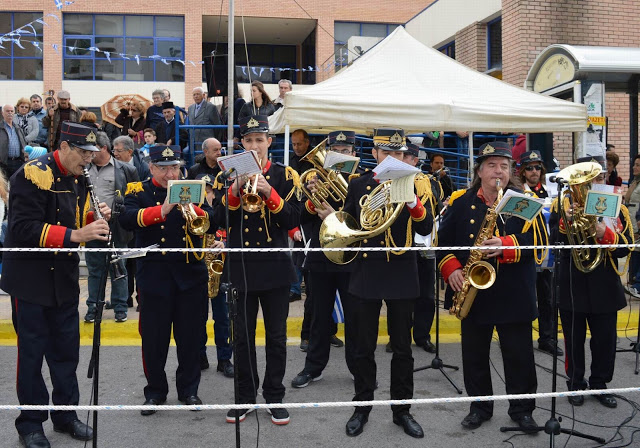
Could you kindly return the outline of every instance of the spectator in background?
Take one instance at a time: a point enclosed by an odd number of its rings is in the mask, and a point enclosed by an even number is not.
[[[238,124],[238,119],[240,111],[246,103],[236,83],[234,87],[234,91],[233,118],[233,122],[234,126]],[[228,125],[228,96],[223,97],[223,105],[220,112],[222,124]],[[240,140],[240,136],[239,129],[234,129],[234,148]],[[226,132],[224,133],[225,137],[226,137]]]
[[[119,114],[116,118],[117,123],[122,126],[121,135],[129,136],[133,140],[135,145],[140,146],[143,144],[144,139],[143,132],[145,128],[145,109],[144,105],[138,102],[135,102],[131,104],[129,109],[121,109]]]
[[[164,94],[164,101],[170,101],[171,99],[171,95],[169,90],[167,89],[162,89],[162,91]]]
[[[100,130],[100,126],[97,122],[97,116],[92,112],[85,110],[84,110],[81,115],[80,122],[81,123],[85,125],[93,127],[98,130]]]
[[[43,147],[47,147],[48,143],[47,140],[48,130],[42,123],[43,118],[47,115],[47,110],[43,107],[42,103],[42,99],[38,94],[34,94],[30,97],[31,105],[31,113],[35,116],[38,121],[39,127],[39,131],[37,139],[32,144]]]
[[[60,135],[60,129],[62,122],[67,121],[78,123],[80,122],[81,113],[77,107],[70,102],[70,93],[64,90],[58,91],[58,104],[52,108],[48,110],[48,115],[43,118],[43,125],[49,128],[49,149],[58,148]]]
[[[440,154],[435,154],[431,156],[431,172],[434,177],[439,181],[443,192],[443,196],[445,199],[451,196],[451,194],[453,191],[453,186],[451,178],[448,175],[445,165],[444,156]]]
[[[632,162],[632,169],[633,177],[630,183],[627,191],[625,195],[625,204],[629,211],[630,216],[635,216],[640,209],[640,155],[636,155]],[[640,252],[634,250],[630,253],[631,261],[629,271],[629,283],[632,283],[632,286],[625,286],[625,290],[632,296],[636,298],[640,298]],[[632,229],[633,227],[634,240],[638,240],[640,234],[637,220],[631,219]],[[610,151],[607,155],[611,153]]]
[[[14,124],[15,107],[9,104],[2,106],[2,122],[0,122],[0,166],[6,177],[8,179],[24,164],[24,148],[26,144],[22,130]]]
[[[45,108],[47,111],[52,108],[56,106],[56,101],[54,97],[52,96],[48,96],[45,100]]]
[[[273,102],[276,111],[277,110],[284,106],[284,98],[286,93],[292,90],[292,82],[286,79],[281,79],[278,83],[279,91],[279,95]]]
[[[143,135],[145,143],[140,149],[143,157],[149,157],[149,148],[156,145],[156,133],[152,128],[147,128],[143,130]]]
[[[205,96],[204,91],[202,87],[195,87],[192,92],[194,103],[188,107],[188,117],[190,125],[221,125],[221,120],[217,109],[214,104],[210,103]],[[209,138],[222,138],[222,134],[221,129],[196,129],[188,131],[193,133],[194,144],[201,144]]]
[[[134,166],[138,172],[138,176],[141,181],[147,180],[150,176],[149,166],[144,160],[139,150],[135,149],[133,141],[129,136],[120,136],[113,140],[113,154],[116,159]]]
[[[428,148],[435,148],[439,147],[440,148],[444,147],[444,132],[436,131],[429,131],[425,132],[425,136],[422,143],[423,147]]]
[[[522,134],[517,137],[515,144],[512,149],[512,154],[514,161],[518,164],[520,163],[520,159],[523,153],[527,151],[526,146],[526,134]]]
[[[618,187],[622,185],[622,178],[618,176],[616,168],[619,162],[619,156],[613,151],[610,150],[606,152],[606,164],[607,168],[606,179],[606,184],[609,185],[618,186]]]
[[[164,102],[162,106],[162,110],[164,121],[154,127],[156,134],[158,144],[171,145],[175,144],[175,129],[176,125],[175,121],[176,110],[174,104],[171,102]],[[186,130],[181,130],[179,135],[181,148],[185,147],[188,141],[188,134]],[[179,124],[183,124],[182,119]]]
[[[265,91],[263,83],[259,81],[253,81],[251,84],[251,94],[252,100],[244,105],[240,111],[238,119],[250,115],[259,115],[270,116],[275,112],[275,108],[271,101],[269,96]]]
[[[467,131],[456,131],[456,144],[457,148],[464,150],[468,150],[469,144],[469,138],[468,140],[469,132]]]
[[[204,156],[201,161],[195,164],[189,168],[187,179],[195,179],[199,175],[208,175],[215,182],[216,177],[221,170],[220,166],[218,165],[217,160],[221,155],[221,150],[222,146],[219,140],[212,137],[205,140],[202,144],[202,151]]]
[[[152,94],[153,105],[149,107],[147,111],[146,116],[145,128],[150,128],[154,129],[158,124],[162,123],[164,119],[163,114],[163,110],[162,105],[165,100],[165,95],[163,89],[155,89]]]
[[[39,124],[37,118],[31,113],[31,103],[26,97],[21,97],[16,104],[15,109],[14,123],[22,130],[26,143],[26,144],[31,145],[36,141],[39,133]]]
[[[308,133],[302,129],[296,129],[291,135],[291,143],[294,153],[294,155],[290,157],[289,165],[300,174],[304,173],[308,169],[312,168],[313,166],[310,161],[301,162],[301,159],[306,156],[310,148],[310,139]]]

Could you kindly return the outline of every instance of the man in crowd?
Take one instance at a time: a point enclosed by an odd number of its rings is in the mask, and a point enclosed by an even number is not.
[[[21,128],[14,123],[15,109],[13,105],[5,104],[2,108],[2,122],[0,122],[0,167],[4,172],[7,180],[24,164],[24,148],[26,145],[25,137]]]
[[[162,112],[164,119],[162,122],[156,125],[155,130],[157,138],[156,140],[158,144],[164,144],[170,146],[174,144],[176,139],[175,137],[176,127],[175,119],[176,111],[174,104],[169,101],[165,101],[162,105]],[[182,149],[188,144],[188,133],[184,130],[180,130],[180,145]],[[178,123],[183,124],[181,118]]]
[[[283,107],[285,94],[290,91],[292,91],[292,81],[285,79],[281,79],[278,83],[279,91],[279,95],[273,102],[276,110]]]
[[[301,174],[308,169],[314,167],[309,161],[303,162],[300,161],[308,152],[310,148],[310,139],[308,133],[302,129],[296,129],[291,135],[291,143],[294,153],[294,154],[290,159],[289,165],[300,174]]]
[[[165,95],[163,89],[157,89],[153,91],[152,96],[153,105],[148,108],[146,114],[146,119],[145,128],[155,129],[157,125],[158,125],[164,121],[162,104],[165,100]]]
[[[537,316],[535,289],[536,274],[533,250],[503,249],[502,246],[534,245],[534,231],[546,233],[542,216],[536,217],[533,226],[518,217],[496,218],[495,228],[481,228],[489,209],[495,205],[501,189],[513,189],[511,149],[505,142],[495,142],[482,144],[474,171],[474,180],[469,190],[461,190],[452,196],[438,232],[438,246],[473,246],[480,231],[491,233],[480,245],[492,248],[483,252],[483,258],[493,266],[497,275],[491,288],[477,290],[477,295],[467,316],[461,322],[463,370],[465,387],[469,396],[493,395],[489,357],[493,333],[497,328],[504,365],[506,389],[509,394],[534,394],[538,390],[532,340],[532,322]],[[463,270],[470,255],[470,251],[456,250],[451,252],[437,251],[438,266],[447,285],[445,307],[451,306],[454,293],[462,291],[465,281]],[[532,416],[536,400],[509,400],[509,415],[525,433],[535,433],[537,425]],[[470,411],[460,424],[465,428],[473,431],[493,416],[493,401],[471,402]]]
[[[198,395],[200,376],[199,352],[202,327],[205,325],[207,309],[207,269],[200,255],[193,253],[171,252],[154,252],[140,259],[136,278],[139,292],[142,299],[140,311],[140,332],[142,340],[143,363],[147,384],[144,389],[145,405],[156,405],[166,402],[169,389],[165,368],[172,330],[177,346],[178,367],[176,374],[176,388],[179,401],[188,405],[203,404]],[[195,235],[177,206],[169,202],[168,181],[180,179],[181,150],[178,146],[157,145],[150,149],[150,168],[153,179],[129,184],[125,198],[125,209],[118,219],[125,230],[135,231],[137,247],[145,247],[157,243],[162,248],[184,248],[186,242],[194,247],[202,247],[203,235]],[[201,207],[193,206],[197,215],[210,217],[211,208],[205,202]],[[153,415],[155,410],[141,410],[141,416]]]
[[[553,332],[553,313],[557,312],[552,307],[551,299],[552,289],[552,272],[548,269],[537,268],[536,291],[539,316],[538,317],[539,334],[538,343],[538,348],[550,354],[562,356],[564,354],[563,350],[554,343]],[[548,194],[544,186],[541,181],[545,178],[546,171],[542,161],[541,152],[533,150],[521,154],[520,163],[518,174],[525,190],[532,191],[539,198],[547,198]]]
[[[220,170],[217,160],[221,155],[222,144],[215,138],[208,138],[202,142],[202,151],[204,156],[200,162],[195,164],[188,169],[188,179],[195,179],[199,174],[208,174],[214,181]]]
[[[218,111],[214,104],[210,103],[205,96],[204,90],[200,87],[195,87],[192,92],[194,103],[188,109],[189,124],[194,125],[221,125],[221,120]],[[222,129],[196,129],[189,132],[193,132],[194,143],[199,144],[203,142],[208,138],[220,136]]]
[[[435,154],[431,156],[431,173],[437,178],[440,183],[442,189],[443,195],[445,199],[451,196],[453,190],[453,186],[451,178],[448,175],[445,165],[444,156],[440,154]]]
[[[111,156],[110,143],[107,135],[103,132],[97,132],[96,146],[100,149],[88,167],[90,178],[94,188],[96,197],[103,201],[114,211],[114,201],[122,201],[127,184],[139,180],[137,171],[134,166],[122,162]],[[84,318],[85,322],[89,323],[94,322],[96,315],[96,305],[98,296],[104,293],[100,290],[106,286],[106,276],[111,275],[111,308],[115,310],[115,322],[125,322],[127,318],[127,300],[128,296],[125,264],[123,260],[118,261],[121,273],[126,276],[119,278],[115,277],[115,266],[108,259],[111,255],[104,252],[93,252],[89,251],[85,255],[88,271],[88,285],[87,312]],[[124,230],[115,219],[110,224],[111,232],[111,240],[116,248],[126,248],[133,234]],[[86,242],[86,248],[106,248],[109,244],[99,241]]]
[[[66,252],[64,248],[77,248],[80,244],[95,240],[105,242],[110,228],[105,220],[92,220],[92,213],[86,214],[87,192],[82,170],[98,150],[93,144],[96,140],[95,129],[74,123],[64,122],[61,126],[59,149],[23,165],[11,180],[8,231],[4,247],[37,247],[60,248],[58,252],[42,252],[38,253],[13,251],[4,254],[0,287],[11,295],[14,324],[19,339],[18,350],[17,393],[20,404],[49,405],[49,394],[42,372],[42,366],[45,356],[50,371],[53,388],[52,399],[54,405],[79,405],[79,392],[76,371],[78,365],[80,340],[78,308],[79,296],[79,257],[77,252]],[[28,448],[45,448],[51,447],[43,431],[43,423],[50,416],[48,411],[22,410],[15,423],[22,444]],[[68,434],[79,440],[92,440],[93,430],[80,421],[75,411],[50,411],[54,430]],[[102,202],[99,211],[107,221],[112,211]],[[86,221],[88,225],[78,228],[76,223]]]
[[[140,151],[136,149],[133,140],[128,136],[120,136],[113,140],[113,154],[116,159],[135,167],[138,172],[139,179],[144,180],[150,177],[149,165],[144,161]]]
[[[81,112],[77,107],[70,102],[70,93],[65,90],[59,91],[57,96],[58,98],[57,105],[48,109],[48,115],[42,119],[43,126],[49,129],[48,141],[50,150],[57,148],[60,137],[61,126],[64,121],[76,122],[76,123],[80,122]]]
[[[37,94],[33,94],[30,98],[31,106],[31,113],[37,118],[39,125],[39,131],[38,136],[34,142],[36,144],[42,147],[47,147],[48,143],[48,129],[44,126],[42,122],[44,117],[47,116],[47,110],[43,107],[42,100],[41,96]]]
[[[376,368],[375,353],[378,335],[379,317],[383,299],[386,303],[388,326],[392,350],[390,392],[392,400],[412,399],[413,395],[413,360],[411,346],[411,330],[414,300],[420,293],[419,274],[415,251],[405,251],[400,248],[413,245],[413,235],[408,229],[421,234],[430,234],[433,222],[431,211],[424,207],[419,196],[415,195],[412,201],[405,204],[385,204],[386,207],[401,207],[399,213],[387,231],[377,236],[365,239],[354,263],[348,290],[355,298],[355,311],[357,324],[355,391],[354,401],[373,401],[376,387]],[[380,165],[387,156],[401,161],[406,150],[406,140],[403,129],[382,128],[374,130],[372,155]],[[363,174],[351,181],[343,210],[356,219],[358,229],[361,225],[362,199],[381,185],[370,171]],[[406,434],[415,438],[425,437],[423,430],[410,413],[410,404],[391,405],[394,424],[401,426]],[[346,425],[346,435],[353,437],[362,433],[372,406],[357,407]],[[395,249],[389,252],[367,251],[368,247],[386,247]]]

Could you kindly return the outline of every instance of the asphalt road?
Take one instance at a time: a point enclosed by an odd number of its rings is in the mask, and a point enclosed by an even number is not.
[[[426,438],[421,440],[412,439],[392,423],[390,409],[386,406],[374,408],[363,434],[355,438],[347,437],[343,429],[352,412],[353,408],[291,409],[291,424],[284,426],[273,425],[266,410],[251,414],[241,425],[241,444],[247,447],[458,447],[534,447],[549,446],[549,436],[542,434],[532,436],[500,433],[499,427],[512,424],[507,414],[507,402],[496,402],[493,419],[474,431],[467,431],[459,424],[468,411],[468,404],[446,404],[413,406],[412,413],[425,430]],[[101,411],[99,417],[98,446],[114,448],[125,447],[235,447],[235,427],[225,422],[225,411],[162,411],[150,417],[143,417],[136,411]],[[141,364],[139,347],[103,347],[101,353],[100,404],[140,404],[144,401],[142,390],[145,383]],[[323,379],[303,389],[290,389],[290,380],[303,368],[304,354],[295,346],[289,346],[285,384],[287,388],[286,402],[347,401],[353,397],[353,385],[345,365],[343,349],[334,349]],[[583,407],[575,408],[575,429],[603,437],[608,440],[616,435],[616,427],[633,414],[632,406],[620,399],[617,410],[606,409],[590,396]],[[199,394],[205,403],[233,403],[232,381],[215,372],[214,361],[211,368],[203,373]],[[415,398],[453,397],[458,395],[440,372],[427,370],[415,374]],[[0,347],[0,399],[3,404],[17,404],[15,389],[16,347]],[[633,373],[635,357],[632,353],[618,354],[615,377],[610,387],[638,387],[640,377]],[[19,447],[18,438],[13,422],[18,411],[0,411],[0,447]],[[389,399],[389,369],[391,357],[380,344],[377,351],[379,387],[375,398]],[[81,358],[78,372],[82,404],[89,404],[91,382],[85,377],[91,347],[81,347]],[[506,393],[502,382],[503,370],[498,344],[494,343],[492,351],[494,394]],[[640,433],[631,443],[631,434],[640,424],[640,417],[634,416],[620,432],[624,440],[606,446],[640,446]],[[49,420],[44,429],[54,447],[80,447],[85,444],[54,432]],[[176,347],[171,347],[167,369],[171,388],[167,404],[179,404],[175,392]],[[461,366],[459,344],[442,344],[442,356],[445,362]],[[533,418],[543,425],[549,416],[550,399],[540,399]],[[564,415],[563,427],[572,428],[572,410],[566,399],[558,399],[558,411]],[[551,374],[538,367],[538,392],[551,391]],[[416,348],[414,353],[416,367],[430,363],[433,355]],[[588,447],[599,445],[571,436],[566,447]],[[536,361],[542,366],[550,368],[552,357],[536,351]],[[258,347],[259,373],[264,371],[264,347]],[[462,372],[451,372],[452,378],[462,387]],[[556,438],[556,446],[564,446],[569,436],[561,435]],[[559,389],[566,390],[564,380],[559,378]],[[625,348],[629,341],[622,339],[618,345]],[[640,397],[632,394],[627,397],[640,402]],[[210,362],[215,349],[209,347]],[[511,436],[510,443],[502,442]],[[86,411],[80,418],[87,419]]]

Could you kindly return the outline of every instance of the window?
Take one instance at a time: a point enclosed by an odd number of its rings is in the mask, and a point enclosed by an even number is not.
[[[487,59],[488,69],[502,69],[502,38],[501,17],[498,18],[493,20],[487,24]]]
[[[334,51],[336,71],[348,65],[348,49],[347,45],[349,37],[356,36],[378,37],[384,38],[394,31],[398,24],[372,23],[340,22],[335,22],[334,27]]]
[[[64,14],[64,79],[72,80],[153,81],[184,81],[184,65],[177,60],[184,60],[184,18],[175,16],[144,16],[97,14]],[[109,53],[108,59],[104,51]],[[101,51],[91,50],[92,47]]]
[[[455,59],[455,41],[451,41],[451,42],[446,44],[439,48],[438,49],[440,52],[448,56],[453,59]]]
[[[0,36],[9,33],[27,24],[32,23],[33,29],[31,27],[22,28],[29,33],[23,33],[17,42],[6,41],[1,44],[5,48],[0,48],[0,80],[43,80],[43,58],[42,54],[43,30],[43,25],[34,21],[42,17],[42,12],[22,12],[18,13],[4,12],[0,14]]]

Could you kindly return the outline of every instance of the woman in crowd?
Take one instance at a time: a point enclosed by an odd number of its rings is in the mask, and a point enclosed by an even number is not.
[[[633,178],[625,195],[625,203],[629,211],[630,216],[635,216],[639,209],[640,201],[640,155],[636,155],[632,162],[632,166]],[[640,298],[640,252],[636,251],[631,251],[631,263],[629,271],[629,283],[633,286],[625,286],[626,291],[633,297]],[[636,220],[632,218],[631,222],[634,236],[634,240],[638,240],[639,232],[638,225]],[[607,158],[610,152],[607,154]]]
[[[137,147],[144,144],[144,132],[146,119],[145,114],[146,111],[144,105],[138,102],[135,102],[131,104],[129,109],[121,109],[120,114],[116,118],[116,122],[121,125],[122,125],[121,134],[132,138]]]
[[[606,178],[606,184],[609,185],[618,186],[618,187],[622,185],[622,178],[618,176],[616,168],[619,162],[619,156],[615,152],[611,151],[607,151],[606,156],[606,165],[607,169]]]
[[[22,96],[15,105],[15,117],[14,119],[17,125],[22,129],[26,142],[31,145],[35,140],[36,142],[39,132],[39,124],[37,118],[31,113],[31,107],[30,100]]]
[[[269,96],[265,91],[263,83],[259,81],[253,81],[251,84],[251,94],[252,100],[245,104],[240,111],[238,118],[245,117],[251,115],[263,115],[267,116],[271,115],[275,112],[275,108]]]

